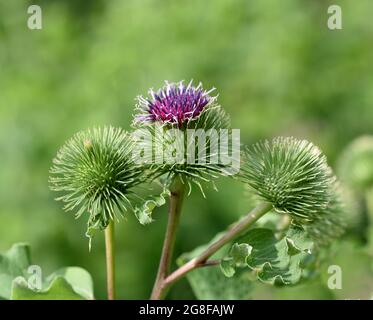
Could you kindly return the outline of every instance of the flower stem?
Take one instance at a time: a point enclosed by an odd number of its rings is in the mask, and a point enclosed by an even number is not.
[[[272,205],[267,203],[262,203],[255,208],[249,213],[241,219],[230,228],[226,232],[221,238],[212,244],[204,251],[197,257],[191,260],[169,275],[165,280],[164,290],[167,290],[173,283],[181,278],[189,272],[199,267],[211,265],[216,265],[213,263],[209,264],[207,260],[217,251],[221,248],[226,244],[235,238],[239,235],[266,213],[272,209]]]
[[[114,228],[114,221],[110,220],[109,224],[108,225],[105,230],[105,237],[106,257],[107,279],[107,284],[108,300],[115,300],[115,261]]]
[[[157,275],[151,296],[151,300],[156,300],[163,299],[168,291],[165,285],[165,280],[168,274],[172,257],[176,235],[177,228],[179,224],[180,217],[182,204],[184,196],[184,186],[177,177],[171,188],[170,202],[169,206],[168,221],[162,252],[161,258]]]

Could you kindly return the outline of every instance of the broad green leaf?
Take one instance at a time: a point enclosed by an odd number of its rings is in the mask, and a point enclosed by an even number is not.
[[[58,270],[54,272],[54,273],[47,277],[45,283],[48,284],[52,283],[56,277],[63,277],[71,286],[75,292],[84,298],[88,300],[93,300],[93,283],[91,275],[84,269],[79,267],[67,267]]]
[[[91,275],[85,270],[78,267],[69,267],[60,269],[48,276],[43,282],[41,278],[42,285],[41,290],[34,289],[29,282],[31,274],[27,271],[31,265],[30,252],[30,247],[26,244],[21,243],[13,245],[5,254],[0,255],[0,299],[93,299],[93,285]]]
[[[208,267],[196,269],[188,274],[187,278],[198,299],[249,299],[255,278],[270,284],[296,284],[305,276],[306,260],[312,258],[311,251],[313,243],[306,235],[305,231],[295,226],[291,226],[283,237],[278,238],[273,230],[262,228],[251,229],[232,244],[227,244],[210,258],[211,260],[220,259],[220,267]],[[206,247],[217,240],[221,234],[213,239],[209,244],[199,247],[192,252],[184,255],[177,261],[180,265],[199,255]]]
[[[271,230],[259,228],[250,230],[242,237],[238,241],[238,243],[247,243],[253,247],[251,254],[247,259],[247,264],[257,275],[260,280],[273,284],[295,284],[300,281],[303,271],[302,261],[311,254],[313,243],[308,238],[303,230],[297,227],[291,226],[283,238],[278,239]]]
[[[25,276],[26,271],[28,267],[31,263],[30,254],[30,249],[29,245],[23,243],[19,243],[14,245],[4,254],[0,254],[0,298],[6,299],[10,299],[12,282],[16,277],[21,276]]]
[[[197,269],[188,274],[187,278],[195,294],[197,299],[202,300],[245,300],[250,299],[253,288],[253,281],[251,273],[246,269],[237,270],[234,276],[229,278],[223,274],[218,266],[210,267]]]
[[[187,278],[197,298],[201,300],[233,300],[237,299],[242,300],[249,299],[253,288],[251,271],[247,268],[237,270],[234,277],[229,278],[224,275],[221,270],[222,266],[212,266],[210,267],[199,268],[187,274]],[[184,254],[178,259],[177,263],[181,265],[197,256],[208,246],[219,238],[220,238],[222,234],[218,234],[210,243],[199,247],[189,253]],[[229,245],[226,245],[211,257],[211,259],[221,259],[228,254],[229,249]]]
[[[144,201],[144,203],[139,207],[134,208],[134,212],[136,216],[140,223],[140,224],[144,225],[149,224],[154,221],[152,217],[153,210],[157,207],[159,207],[163,206],[166,202],[166,197],[170,195],[170,190],[166,187],[159,196],[152,196],[148,199]]]
[[[50,284],[50,285],[46,290],[35,291],[29,288],[27,281],[23,278],[15,279],[13,282],[11,299],[14,300],[85,300],[82,296],[75,292],[73,288],[70,284],[64,277],[60,276],[56,276]]]

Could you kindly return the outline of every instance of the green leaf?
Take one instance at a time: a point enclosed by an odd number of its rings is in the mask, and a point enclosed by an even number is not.
[[[210,267],[197,269],[191,272],[186,276],[195,294],[197,299],[202,300],[245,300],[250,299],[253,288],[253,280],[251,274],[248,270],[237,270],[234,277],[228,278],[223,274],[218,266]]]
[[[304,230],[300,227],[293,226],[288,229],[288,230],[286,234],[285,239],[287,241],[288,247],[288,253],[291,255],[299,253],[303,251],[310,253],[311,253],[311,249],[313,248],[313,241],[307,235],[305,230]]]
[[[48,276],[42,283],[42,288],[39,290],[31,286],[28,280],[31,275],[28,270],[31,265],[30,252],[30,247],[26,244],[20,243],[14,245],[4,254],[0,254],[0,299],[11,299],[15,300],[20,299],[75,299],[93,299],[93,283],[90,274],[84,269],[77,267],[69,267],[60,269]]]
[[[140,223],[140,224],[145,225],[149,224],[154,221],[152,217],[153,210],[157,207],[159,207],[163,206],[166,202],[166,197],[170,196],[170,191],[168,188],[164,188],[162,192],[159,196],[151,196],[149,199],[145,200],[143,204],[139,207],[135,207],[134,212],[136,216]]]
[[[230,255],[235,263],[239,265],[241,265],[246,264],[246,260],[249,255],[251,254],[252,248],[251,246],[245,243],[239,244],[235,243],[232,247],[230,253]]]
[[[220,259],[220,267],[207,267],[194,270],[186,275],[197,298],[202,299],[249,299],[253,289],[255,278],[269,284],[292,285],[297,283],[306,275],[307,259],[314,257],[311,253],[314,244],[307,236],[303,229],[292,225],[283,236],[278,238],[273,230],[262,228],[251,229],[233,244],[227,244],[212,256],[211,260]],[[208,244],[197,248],[192,252],[182,255],[178,260],[178,264],[181,265],[197,256],[208,246],[223,235],[219,234]]]
[[[223,274],[221,269],[225,267],[223,262],[220,266],[212,266],[204,268],[198,268],[187,274],[187,278],[198,300],[234,300],[238,299],[240,300],[249,299],[253,288],[252,277],[251,272],[248,268],[244,269],[238,269],[237,272],[234,270],[236,276],[228,278]],[[222,234],[218,234],[210,243],[199,247],[189,253],[184,254],[178,259],[177,263],[181,265],[197,256],[208,246],[219,238],[220,238]],[[211,257],[211,259],[222,259],[227,253],[229,249],[229,245],[226,245]],[[231,268],[231,264],[228,264],[228,268]],[[225,271],[229,274],[229,270]]]
[[[258,278],[263,281],[272,284],[295,284],[300,281],[303,271],[302,262],[310,255],[313,244],[306,235],[306,232],[297,227],[291,226],[286,234],[283,238],[277,239],[272,230],[258,228],[250,230],[237,242],[242,243],[249,243],[253,248],[251,254],[247,259],[247,266],[256,273]]]
[[[220,267],[223,273],[226,277],[232,277],[235,273],[235,269],[234,265],[233,265],[231,260],[227,259],[223,259],[220,264]]]
[[[30,254],[30,249],[29,245],[23,243],[19,243],[14,245],[4,254],[0,254],[0,298],[6,299],[10,299],[11,293],[12,280],[19,276],[25,276],[27,268],[31,263]]]
[[[48,288],[44,290],[38,291],[29,288],[27,281],[23,278],[18,278],[13,281],[11,299],[14,300],[85,300],[82,296],[75,292],[73,288],[69,282],[65,278],[61,276],[56,276],[50,284]]]
[[[241,267],[246,265],[246,261],[250,254],[251,254],[252,248],[251,246],[246,243],[239,244],[235,243],[232,247],[228,256],[222,260],[220,265],[223,272],[227,277],[232,277],[235,273],[235,268],[237,267]]]
[[[85,269],[78,267],[65,267],[67,268],[62,268],[54,272],[54,273],[47,277],[46,283],[52,283],[56,277],[62,277],[70,284],[74,291],[82,297],[88,300],[93,300],[93,281],[91,275]]]

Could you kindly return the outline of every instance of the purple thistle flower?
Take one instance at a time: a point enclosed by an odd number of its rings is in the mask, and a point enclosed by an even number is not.
[[[149,92],[150,98],[144,98],[141,96],[138,97],[138,107],[142,112],[135,119],[136,122],[149,122],[160,121],[160,122],[176,124],[180,127],[186,122],[187,122],[198,117],[208,104],[215,100],[216,98],[209,95],[215,88],[208,91],[203,90],[201,82],[196,88],[192,84],[192,80],[186,87],[181,80],[179,83],[168,83],[166,80],[166,85],[157,92],[153,92],[152,88]]]

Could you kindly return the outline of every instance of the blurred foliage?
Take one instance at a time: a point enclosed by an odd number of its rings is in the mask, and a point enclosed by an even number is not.
[[[92,252],[88,253],[88,243],[84,235],[85,221],[74,221],[73,216],[64,213],[48,188],[48,171],[55,153],[65,140],[81,129],[98,125],[110,124],[128,129],[132,117],[135,97],[146,92],[149,87],[160,87],[165,79],[173,81],[194,79],[218,88],[220,102],[232,118],[232,127],[241,129],[241,142],[248,143],[282,134],[305,138],[320,146],[334,165],[340,152],[354,137],[373,132],[373,66],[372,61],[373,41],[372,1],[246,0],[173,1],[169,0],[88,1],[80,0],[27,0],[10,1],[0,0],[0,251],[6,251],[14,242],[27,241],[33,246],[34,262],[43,266],[43,274],[47,275],[60,266],[78,265],[88,270],[94,278],[96,298],[105,298],[104,246],[102,236],[95,238]],[[123,298],[148,298],[156,272],[166,220],[165,207],[155,211],[156,222],[148,226],[140,226],[132,214],[117,226],[118,270],[118,297]],[[243,187],[239,183],[223,178],[218,184],[220,193],[207,189],[208,202],[197,191],[187,199],[176,247],[176,256],[210,240],[213,236],[250,208],[249,202],[245,200]],[[324,278],[303,287],[274,290],[260,284],[255,297],[290,298],[369,298],[373,292],[371,259],[362,247],[363,242],[345,241],[331,258],[331,264],[340,264],[345,272],[346,287],[340,292],[328,290]],[[341,4],[343,12],[343,30],[332,31],[327,28],[327,7],[331,4]],[[43,11],[43,30],[27,29],[27,6],[40,3]],[[169,298],[190,298],[194,296],[184,279],[170,293]],[[348,235],[352,239],[358,230]]]
[[[360,137],[355,140],[346,148],[341,157],[339,165],[339,169],[341,177],[345,183],[349,185],[358,192],[365,192],[366,190],[373,189],[373,136],[368,135]]]

